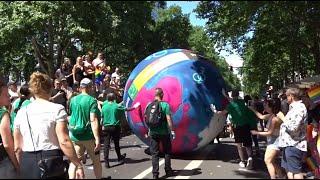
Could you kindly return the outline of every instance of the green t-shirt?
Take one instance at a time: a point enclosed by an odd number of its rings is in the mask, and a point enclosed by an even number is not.
[[[97,100],[91,96],[87,94],[82,93],[72,98],[70,104],[70,112],[71,114],[70,121],[78,120],[82,120],[88,124],[88,127],[86,131],[81,134],[74,135],[70,132],[69,131],[70,139],[73,141],[84,141],[94,139],[94,136],[91,128],[90,119],[90,113],[95,113],[98,117],[99,119],[100,115],[100,112],[98,108]]]
[[[118,125],[120,125],[120,121],[121,113],[124,113],[125,107],[114,102],[105,101],[102,105],[102,110],[101,114],[103,119],[103,126]]]
[[[248,111],[247,109],[248,115],[248,124],[249,124],[251,128],[256,128],[257,126],[257,119],[256,121],[257,118],[254,112],[248,108],[247,107]]]
[[[20,98],[16,100],[13,105],[13,109],[10,116],[11,117],[10,119],[11,121],[10,124],[11,122],[10,127],[11,131],[13,131],[13,126],[15,118],[17,113],[15,111],[18,107],[21,100],[21,98]],[[20,108],[20,109],[25,106],[26,106],[32,102],[28,99],[27,99],[25,100],[24,100]]]
[[[159,127],[151,128],[150,129],[150,135],[165,135],[170,134],[170,132],[166,118],[165,120]],[[162,112],[166,114],[164,115],[168,115],[172,114],[170,112],[170,108],[168,103],[166,102],[161,101],[160,104]]]
[[[232,101],[228,104],[228,105],[226,109],[228,111],[232,118],[231,119],[232,124],[236,126],[252,125],[251,124],[251,118],[249,115],[249,111],[252,111],[245,105],[245,101],[241,99],[236,99]]]
[[[2,107],[0,107],[0,124],[1,122],[3,117],[6,112],[8,112],[6,108]],[[0,134],[0,143],[2,143],[2,139]]]

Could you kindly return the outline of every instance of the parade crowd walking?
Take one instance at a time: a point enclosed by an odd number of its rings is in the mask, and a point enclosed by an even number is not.
[[[124,77],[118,67],[112,68],[108,66],[103,54],[99,52],[94,60],[92,51],[87,54],[76,58],[76,62],[73,66],[70,59],[66,58],[55,74],[55,80],[40,71],[32,73],[29,82],[18,87],[16,82],[6,83],[0,80],[0,173],[0,177],[13,178],[63,178],[78,179],[85,178],[83,166],[88,154],[93,163],[94,174],[97,179],[102,179],[102,168],[110,168],[109,159],[110,143],[112,138],[115,145],[115,151],[120,164],[125,163],[126,154],[121,154],[119,141],[121,137],[121,114],[125,111],[131,111],[140,108],[140,103],[135,104],[131,107],[122,106],[123,84]],[[264,154],[264,160],[271,179],[280,178],[299,179],[304,178],[304,164],[308,149],[306,138],[307,124],[313,124],[313,138],[318,137],[319,105],[312,102],[305,91],[295,88],[289,88],[279,96],[267,97],[262,100],[256,96],[253,101],[248,95],[245,99],[240,99],[238,90],[232,91],[228,106],[224,109],[214,112],[224,116],[228,116],[228,129],[233,134],[240,159],[239,166],[243,168],[254,169],[254,156],[260,156],[257,136],[267,136],[267,148]],[[171,143],[175,136],[175,130],[171,116],[170,105],[162,100],[164,93],[161,88],[156,88],[153,102],[149,104],[147,109],[158,107],[161,119],[153,119],[146,113],[145,118],[150,120],[145,124],[149,130],[146,136],[150,136],[150,149],[152,157],[153,178],[159,179],[159,162],[160,144],[162,144],[165,156],[165,171],[168,175],[172,174],[171,159]],[[104,155],[104,167],[100,161],[100,150]],[[153,126],[151,121],[160,121],[157,126]],[[281,158],[281,163],[276,162],[277,158]],[[103,142],[103,150],[100,142]],[[152,113],[158,110],[153,109]]]

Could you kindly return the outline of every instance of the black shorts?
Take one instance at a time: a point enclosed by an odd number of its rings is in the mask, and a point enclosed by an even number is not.
[[[252,139],[250,129],[251,129],[249,125],[245,125],[243,126],[238,126],[233,129],[235,141],[235,143],[242,143],[243,145],[243,146],[247,147],[251,147],[252,145]]]
[[[281,162],[281,166],[288,172],[290,172],[294,174],[302,173],[303,164],[303,160],[306,155],[306,152],[300,150],[295,147],[290,146],[283,149],[282,154],[283,152],[283,157]]]

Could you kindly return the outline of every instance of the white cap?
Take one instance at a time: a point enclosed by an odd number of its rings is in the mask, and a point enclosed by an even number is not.
[[[117,76],[117,74],[113,73],[112,73],[111,77],[114,78],[118,77]]]
[[[80,83],[80,87],[87,87],[92,84],[92,81],[90,79],[86,78],[85,78],[83,79],[82,79]]]

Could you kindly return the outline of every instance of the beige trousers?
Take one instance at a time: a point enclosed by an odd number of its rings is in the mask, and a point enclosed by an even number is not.
[[[102,168],[100,160],[100,153],[96,155],[94,151],[95,145],[95,141],[93,140],[88,140],[86,141],[81,141],[73,142],[76,153],[78,158],[81,159],[84,155],[85,150],[87,150],[87,152],[89,155],[93,163],[93,167],[95,175],[97,179],[101,179],[102,175]],[[69,179],[75,179],[76,167],[73,163],[70,163],[69,169],[68,171],[69,175]]]

